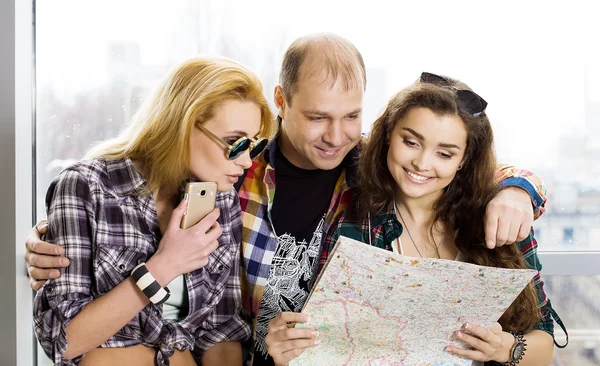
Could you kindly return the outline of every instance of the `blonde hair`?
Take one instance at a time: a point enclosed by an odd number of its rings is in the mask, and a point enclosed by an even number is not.
[[[127,158],[142,162],[148,184],[144,193],[155,191],[161,188],[173,193],[189,175],[190,155],[190,136],[196,124],[202,124],[212,118],[217,107],[224,101],[233,99],[252,102],[258,105],[261,111],[261,121],[260,136],[270,138],[275,134],[277,127],[264,95],[261,82],[255,74],[244,66],[230,59],[219,57],[198,57],[186,61],[172,69],[162,80],[157,87],[144,102],[137,113],[133,117],[130,125],[115,138],[102,142],[94,147],[86,154],[86,158],[118,159]]]
[[[290,106],[292,97],[297,90],[297,85],[302,73],[304,79],[325,71],[327,80],[332,85],[340,79],[345,90],[355,87],[361,87],[366,91],[366,70],[362,56],[356,47],[347,39],[331,33],[315,33],[297,39],[289,46],[284,56],[281,69],[279,82],[287,102]]]

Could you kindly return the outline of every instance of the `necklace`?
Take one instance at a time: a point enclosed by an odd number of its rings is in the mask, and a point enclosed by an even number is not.
[[[396,201],[394,199],[394,206],[395,210],[399,216],[402,221],[410,239],[418,253],[421,258],[423,258],[423,257],[411,234],[407,224],[398,208]],[[434,246],[436,251],[437,257],[441,259],[441,256],[439,250],[439,246],[442,244],[436,244],[434,239]]]

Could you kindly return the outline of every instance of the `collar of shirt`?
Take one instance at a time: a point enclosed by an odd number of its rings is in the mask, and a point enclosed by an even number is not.
[[[112,191],[121,197],[129,196],[139,192],[147,185],[146,181],[140,173],[135,168],[130,158],[126,158],[122,160],[101,160],[105,165],[106,173],[110,183],[106,186],[110,186]]]
[[[334,233],[326,238],[325,246],[327,247],[327,254],[329,254],[335,245],[339,236],[344,236],[367,243],[371,243],[372,246],[392,251],[391,243],[402,234],[403,228],[396,215],[392,205],[388,205],[388,207],[380,213],[372,216],[369,223],[369,218],[358,218],[346,211],[341,214],[335,225]],[[320,265],[323,266],[327,259],[327,255],[321,257]]]

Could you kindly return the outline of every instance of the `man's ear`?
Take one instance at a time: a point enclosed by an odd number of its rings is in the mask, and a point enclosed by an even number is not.
[[[285,119],[286,102],[285,99],[282,87],[278,84],[274,89],[274,103],[278,111],[278,115],[283,119]]]

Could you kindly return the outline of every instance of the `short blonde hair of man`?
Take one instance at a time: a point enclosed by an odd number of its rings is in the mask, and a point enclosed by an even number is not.
[[[122,159],[127,158],[142,162],[148,184],[143,193],[155,192],[161,189],[173,194],[190,174],[190,136],[197,123],[202,124],[212,118],[216,109],[222,103],[227,100],[251,101],[261,109],[260,137],[270,138],[275,134],[277,126],[264,95],[262,84],[257,76],[245,66],[228,58],[218,57],[196,57],[188,60],[173,68],[162,80],[133,117],[130,125],[115,138],[99,143],[86,154],[86,158]]]
[[[285,52],[280,73],[279,83],[288,104],[291,104],[292,97],[297,91],[298,82],[301,78],[305,79],[325,73],[325,80],[331,87],[339,80],[346,91],[352,88],[362,88],[366,91],[366,70],[362,55],[352,43],[343,37],[329,33],[314,33],[296,39]]]

